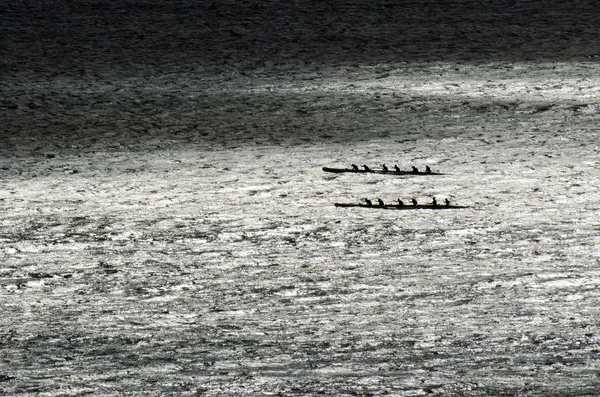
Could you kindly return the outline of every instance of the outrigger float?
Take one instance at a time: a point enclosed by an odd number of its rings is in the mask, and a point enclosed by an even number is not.
[[[412,170],[401,170],[397,165],[392,169],[388,169],[384,163],[381,169],[372,169],[369,167],[364,165],[360,168],[354,165],[350,168],[340,168],[324,167],[321,169],[325,172],[336,173],[347,173],[366,174],[370,173],[372,174],[395,175],[417,175],[421,176],[428,175],[443,175],[445,174],[433,171],[427,166],[425,171],[420,171],[415,167],[412,168]]]

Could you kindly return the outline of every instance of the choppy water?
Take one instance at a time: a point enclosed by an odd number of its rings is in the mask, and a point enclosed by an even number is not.
[[[427,63],[427,47],[413,47],[418,63],[391,62],[386,51],[377,62],[350,64],[331,54],[315,64],[314,52],[297,64],[253,65],[261,53],[217,71],[218,53],[193,68],[177,62],[185,51],[164,51],[166,57],[121,68],[107,56],[88,60],[78,74],[64,73],[68,59],[50,58],[40,73],[18,67],[38,49],[10,41],[8,49],[20,55],[7,61],[2,84],[7,94],[0,103],[6,133],[0,136],[0,346],[0,393],[7,395],[384,395],[598,395],[599,281],[598,66],[583,55],[589,44],[572,45],[571,62],[508,62],[504,56],[476,65],[448,61]],[[454,211],[369,211],[335,208],[333,202],[355,202],[365,197],[429,201],[433,196],[470,207]],[[447,175],[426,178],[327,174],[320,167],[354,164],[431,167]],[[469,43],[485,47],[484,32],[458,32],[469,40],[457,56],[469,58]],[[132,52],[124,45],[115,54],[140,56],[161,52],[152,46]],[[53,32],[64,38],[74,25],[67,21]],[[243,34],[241,21],[222,40]],[[73,49],[86,41],[76,41],[71,47],[57,40],[57,50]],[[520,55],[540,55],[531,43]],[[105,38],[81,51],[95,53]],[[365,10],[347,9],[349,21]]]

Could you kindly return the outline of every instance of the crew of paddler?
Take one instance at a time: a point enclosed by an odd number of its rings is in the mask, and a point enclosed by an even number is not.
[[[393,171],[390,171],[386,164],[382,164],[382,166],[381,171],[385,173],[391,172]],[[417,174],[421,173],[417,167],[413,166],[411,168],[411,172],[415,174]],[[353,171],[361,171],[361,170],[356,164],[352,164],[351,167]],[[373,171],[370,167],[366,165],[362,165],[364,171],[368,172]],[[402,172],[398,165],[394,165],[394,170],[397,174]],[[425,173],[432,173],[431,167],[427,166],[425,168]]]
[[[389,204],[396,206],[401,207],[405,206],[404,200],[397,199],[397,204]],[[435,197],[433,197],[431,202],[428,205],[435,207],[439,205]],[[378,198],[377,201],[379,207],[385,207],[387,204],[380,198]],[[373,202],[367,198],[364,198],[363,200],[367,206],[373,206]],[[412,198],[411,201],[412,206],[417,206],[419,205],[418,201],[414,198]],[[447,197],[444,201],[444,206],[449,207],[451,203]]]
[[[406,202],[399,198],[394,201],[386,203],[382,198],[376,198],[375,200],[364,198],[358,203],[333,203],[337,207],[369,207],[375,209],[379,208],[384,209],[440,209],[447,208],[452,209],[468,207],[452,204],[449,199],[445,198],[441,204],[435,197],[432,197],[430,202],[419,203],[415,197]],[[356,164],[351,164],[351,169],[345,168],[336,168],[322,167],[325,172],[349,172],[366,173],[370,172],[380,174],[384,174],[388,173],[391,175],[397,174],[402,175],[412,174],[419,175],[431,174],[436,175],[444,175],[438,172],[433,172],[428,164],[424,169],[419,170],[414,164],[410,170],[402,171],[398,165],[394,165],[391,169],[385,164],[381,164],[381,168],[372,168],[364,164],[360,166]]]

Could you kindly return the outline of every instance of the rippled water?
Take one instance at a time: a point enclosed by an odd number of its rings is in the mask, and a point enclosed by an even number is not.
[[[587,58],[569,62],[510,62],[502,59],[473,65],[442,60],[433,62],[415,47],[420,61],[361,64],[327,62],[299,67],[238,65],[243,74],[228,69],[207,75],[205,66],[166,73],[159,66],[177,59],[176,52],[146,65],[138,75],[64,75],[55,60],[56,75],[44,78],[12,69],[1,82],[8,94],[0,103],[7,131],[0,139],[0,336],[0,394],[9,395],[377,395],[597,395],[600,389],[598,353],[600,263],[599,232],[598,66]],[[333,202],[357,202],[363,198],[428,202],[434,196],[469,208],[444,211],[385,211],[335,208]],[[446,175],[428,177],[328,174],[320,169],[325,166],[345,167],[351,164],[430,167]],[[85,66],[98,72],[108,57]],[[590,47],[579,42],[572,52]]]

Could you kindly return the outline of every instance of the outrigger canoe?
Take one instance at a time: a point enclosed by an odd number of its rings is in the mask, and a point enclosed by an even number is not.
[[[367,205],[369,204],[349,203],[334,203],[335,207],[350,208],[356,207],[360,208],[377,209],[400,210],[413,210],[420,209],[437,210],[460,209],[468,208],[467,206],[449,205],[435,205],[429,204],[407,205],[401,205],[395,204],[385,205],[381,206],[377,204]]]
[[[322,170],[326,172],[335,173],[348,173],[365,174],[370,173],[374,174],[395,175],[444,175],[443,173],[435,172],[418,171],[416,172],[411,170],[409,171],[398,171],[391,169],[387,171],[382,170],[378,170],[368,169],[370,170],[359,169],[337,168],[323,167]]]

